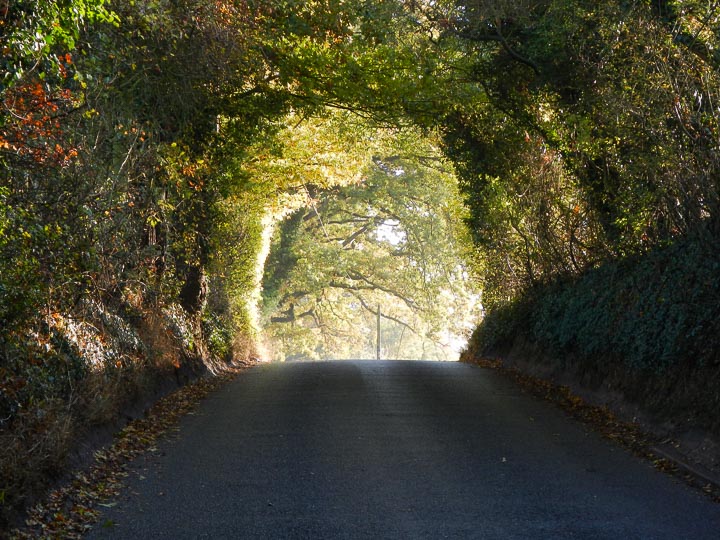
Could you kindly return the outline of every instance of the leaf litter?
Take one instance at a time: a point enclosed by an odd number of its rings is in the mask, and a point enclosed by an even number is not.
[[[643,430],[640,424],[621,421],[607,406],[597,406],[588,403],[578,395],[572,393],[571,388],[522,372],[519,368],[505,366],[501,360],[481,358],[469,362],[481,367],[493,370],[512,380],[525,392],[558,406],[574,419],[589,427],[605,438],[610,440],[651,464],[657,469],[678,479],[708,496],[716,503],[720,503],[720,486],[712,483],[708,483],[680,467],[673,461],[657,454],[652,448],[660,444],[675,444],[672,440],[661,441],[655,436]]]
[[[144,418],[133,420],[115,436],[114,442],[108,447],[97,450],[94,454],[94,464],[87,470],[76,472],[70,481],[50,493],[42,502],[37,504],[28,511],[24,526],[9,532],[9,538],[13,540],[48,539],[80,539],[93,528],[101,517],[101,507],[109,508],[115,506],[113,499],[121,493],[130,462],[144,453],[157,451],[157,442],[164,435],[176,429],[180,419],[193,411],[200,402],[213,391],[231,380],[245,367],[228,368],[221,376],[199,379],[162,398],[150,408]],[[102,526],[109,527],[115,525],[107,520]]]

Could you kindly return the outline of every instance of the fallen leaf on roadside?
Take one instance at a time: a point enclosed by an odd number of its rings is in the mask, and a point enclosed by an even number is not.
[[[43,503],[39,503],[29,510],[24,527],[11,531],[9,538],[16,540],[53,539],[59,538],[71,540],[79,539],[91,529],[100,517],[99,507],[110,508],[116,505],[112,500],[123,489],[123,479],[129,475],[124,469],[130,461],[147,452],[158,452],[157,441],[173,429],[182,417],[190,412],[208,394],[233,378],[246,367],[230,369],[225,373],[214,378],[200,379],[177,390],[161,399],[152,406],[145,417],[133,421],[117,434],[111,446],[94,452],[95,463],[89,470],[77,472],[68,484],[51,492]],[[101,527],[106,528],[116,526],[112,520],[106,520]]]

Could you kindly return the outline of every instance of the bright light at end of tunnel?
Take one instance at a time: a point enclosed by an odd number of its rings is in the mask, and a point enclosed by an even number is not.
[[[398,222],[388,220],[379,225],[376,229],[376,236],[379,241],[386,242],[394,246],[398,245],[405,242],[407,235],[399,226]]]

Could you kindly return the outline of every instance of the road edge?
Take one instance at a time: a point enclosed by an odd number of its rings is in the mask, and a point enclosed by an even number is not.
[[[508,366],[500,359],[484,357],[478,358],[465,358],[460,362],[492,370],[513,381],[524,391],[538,398],[553,404],[562,409],[565,413],[602,436],[647,462],[658,470],[675,478],[720,504],[720,475],[701,465],[693,463],[684,453],[679,450],[680,442],[668,438],[661,439],[640,423],[621,420],[616,412],[606,405],[601,406],[592,404],[585,398],[572,391],[570,387],[526,372],[515,366]]]

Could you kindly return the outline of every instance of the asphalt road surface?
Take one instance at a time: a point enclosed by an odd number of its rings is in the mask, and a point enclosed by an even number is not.
[[[127,489],[113,508],[109,508],[89,538],[137,539],[152,538],[354,539],[359,538],[435,539],[450,538],[497,539],[720,539],[720,506],[567,418],[561,410],[524,394],[492,371],[457,363],[344,361],[340,362],[265,365],[247,371],[203,403],[195,415],[184,418],[179,432],[133,466]]]

